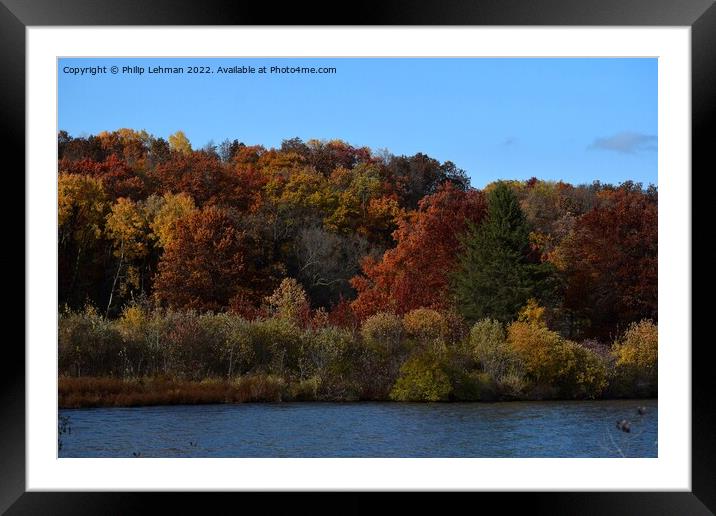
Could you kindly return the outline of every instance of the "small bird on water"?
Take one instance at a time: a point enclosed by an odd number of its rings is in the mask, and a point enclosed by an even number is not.
[[[642,406],[639,406],[637,409],[638,414],[640,415],[644,415],[646,412],[646,407]]]
[[[630,431],[630,422],[625,419],[621,419],[623,420],[618,420],[616,423],[616,427],[624,432],[629,433]]]

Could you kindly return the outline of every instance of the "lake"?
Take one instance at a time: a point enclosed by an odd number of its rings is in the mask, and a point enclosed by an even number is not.
[[[298,403],[252,403],[229,405],[194,405],[60,410],[60,415],[69,416],[70,433],[62,435],[61,457],[419,457],[657,457],[657,400],[606,400],[602,401],[573,401],[478,403]],[[616,428],[616,420],[630,420],[632,432],[626,433]],[[642,416],[637,411],[638,406],[647,408]]]

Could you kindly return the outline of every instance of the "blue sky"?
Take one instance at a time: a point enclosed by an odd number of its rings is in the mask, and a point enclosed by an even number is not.
[[[597,59],[532,58],[450,59],[248,59],[60,59],[58,74],[59,127],[76,136],[127,127],[165,137],[181,128],[196,148],[228,138],[271,147],[288,138],[342,139],[352,144],[409,155],[422,151],[441,161],[450,160],[467,171],[473,185],[478,188],[495,179],[525,179],[533,176],[576,183],[636,181],[657,184],[657,59]],[[336,67],[336,74],[186,74],[178,75],[109,73],[111,66],[212,66],[293,66]],[[107,66],[107,74],[79,76],[64,72],[65,67]]]

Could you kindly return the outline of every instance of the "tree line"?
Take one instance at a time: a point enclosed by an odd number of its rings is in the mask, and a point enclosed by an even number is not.
[[[124,129],[75,138],[62,131],[58,134],[58,240],[60,325],[91,313],[116,327],[133,307],[150,319],[157,314],[193,314],[196,318],[225,316],[260,325],[276,317],[276,296],[295,300],[290,319],[304,333],[317,324],[348,332],[365,345],[363,330],[368,321],[387,316],[400,320],[404,337],[410,314],[428,313],[437,327],[466,328],[462,339],[439,338],[442,343],[464,344],[477,324],[499,324],[506,343],[522,322],[579,348],[557,346],[547,355],[579,353],[604,347],[612,358],[616,343],[637,325],[657,322],[657,189],[636,183],[575,185],[533,178],[526,181],[497,180],[480,190],[471,187],[466,173],[450,161],[442,163],[424,154],[398,156],[338,141],[286,139],[278,149],[228,140],[195,150],[181,131],[164,140],[142,131]],[[418,354],[408,353],[399,367],[416,364]],[[525,374],[523,358],[513,372]],[[525,310],[540,313],[538,319],[527,317]],[[476,360],[483,373],[488,361]]]

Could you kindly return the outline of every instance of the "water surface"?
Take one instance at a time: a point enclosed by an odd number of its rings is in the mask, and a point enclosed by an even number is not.
[[[71,433],[62,435],[61,457],[452,457],[657,457],[657,400],[611,400],[604,401],[477,403],[274,403],[81,409],[61,410],[60,415],[69,416]],[[616,429],[616,420],[630,420],[631,434]],[[647,408],[644,416],[636,413],[639,406]]]

